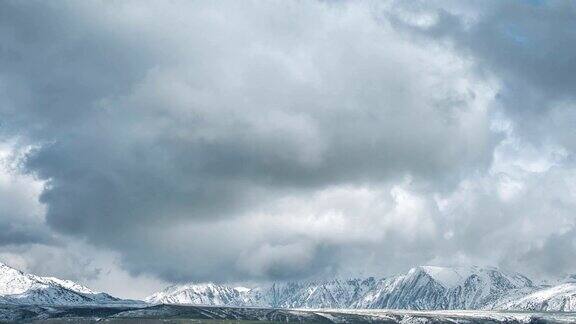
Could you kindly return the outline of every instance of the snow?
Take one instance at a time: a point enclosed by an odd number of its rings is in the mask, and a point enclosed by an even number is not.
[[[171,286],[146,298],[146,302],[155,304],[164,303],[189,304],[221,306],[225,305],[234,306],[245,306],[250,303],[246,300],[246,294],[251,290],[247,288],[243,289],[238,289],[209,282],[207,283],[190,283],[179,286]]]
[[[503,305],[502,308],[507,309],[522,309],[529,310],[552,311],[576,311],[576,283],[568,282],[540,290],[527,295],[517,300],[514,300]]]
[[[235,290],[241,293],[245,293],[251,290],[252,289],[245,287],[241,287],[242,286],[238,287],[234,287],[234,291]]]
[[[411,269],[407,273],[380,279],[371,278],[343,279],[277,283],[253,288],[238,286],[234,287],[210,282],[171,286],[147,298],[146,302],[154,304],[186,304],[212,306],[255,307],[290,309],[399,309],[422,310],[451,310],[455,309],[482,310],[498,309],[540,311],[576,311],[576,283],[565,280],[554,286],[535,286],[528,278],[516,273],[507,273],[494,268],[421,266]],[[72,281],[51,277],[42,277],[24,273],[0,262],[0,304],[39,305],[94,305],[99,304],[134,305],[129,301],[122,301],[103,293],[99,293]]]
[[[147,298],[146,301],[152,303],[167,303],[224,306],[254,306],[284,308],[308,308],[405,309],[492,309],[501,304],[533,292],[536,288],[529,279],[514,273],[505,273],[494,268],[421,266],[411,269],[408,273],[377,280],[373,278],[341,280],[337,279],[302,282],[290,282],[258,287],[252,289],[233,287],[212,283],[195,283],[170,287]]]
[[[424,266],[419,267],[446,288],[453,288],[463,284],[464,280],[468,277],[471,272],[467,269],[459,268],[450,268],[434,266]],[[465,271],[467,275],[466,277],[459,273]]]
[[[34,277],[26,275],[21,272],[6,265],[0,262],[0,295],[7,295],[20,294],[25,292],[31,288],[35,285],[39,284],[34,278]]]
[[[576,284],[566,283],[568,284],[563,284],[536,292],[528,296],[527,297],[542,301],[548,299],[552,298],[560,294],[576,294]]]
[[[0,262],[0,302],[6,303],[29,304],[82,304],[98,302],[114,302],[118,299],[102,293],[97,293],[84,286],[78,284],[72,281],[51,277],[43,277],[24,273]]]
[[[65,280],[53,277],[39,277],[35,276],[37,280],[41,281],[48,284],[54,284],[59,285],[68,289],[78,292],[86,294],[95,294],[99,293],[92,290],[87,287],[77,284],[77,283],[70,280]]]

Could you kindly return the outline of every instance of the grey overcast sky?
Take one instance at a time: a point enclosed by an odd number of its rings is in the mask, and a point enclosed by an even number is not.
[[[189,281],[248,282],[307,279],[322,276],[385,276],[422,264],[447,265],[471,264],[497,266],[541,278],[552,278],[576,271],[576,7],[573,1],[274,1],[6,1],[0,2],[0,260],[25,271],[68,278],[123,297],[143,297],[167,284]]]

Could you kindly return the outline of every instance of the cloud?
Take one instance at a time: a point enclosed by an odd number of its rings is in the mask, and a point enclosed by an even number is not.
[[[457,51],[474,61],[480,73],[497,76],[502,85],[498,93],[501,110],[514,120],[517,130],[525,138],[539,145],[546,145],[551,142],[558,143],[574,152],[576,142],[570,128],[576,120],[574,109],[575,103],[576,67],[575,63],[576,47],[572,46],[576,40],[576,35],[571,32],[576,26],[576,22],[572,18],[576,10],[574,3],[553,0],[540,3],[528,1],[493,1],[471,2],[464,4],[455,4],[451,1],[420,2],[416,5],[407,5],[400,2],[395,2],[396,11],[405,12],[405,16],[411,17],[427,15],[433,22],[422,26],[415,24],[408,19],[397,16],[391,18],[399,28],[430,40],[449,43]]]
[[[572,226],[572,228],[564,232],[552,234],[542,242],[532,248],[525,254],[521,260],[522,263],[527,264],[532,264],[532,267],[535,267],[542,272],[553,276],[559,273],[567,275],[573,274],[574,264],[574,260],[576,256],[575,250],[576,250],[575,230]],[[542,261],[534,264],[534,260]]]
[[[522,258],[557,233],[559,224],[570,229],[575,220],[567,211],[575,200],[571,190],[573,138],[570,126],[574,116],[570,57],[575,48],[557,49],[570,41],[570,6],[550,1],[543,4],[420,2],[353,3],[289,2],[146,3],[130,2],[27,3],[0,4],[0,112],[3,138],[20,138],[29,148],[18,171],[34,189],[31,200],[40,208],[38,226],[49,235],[59,236],[60,258],[76,253],[70,242],[79,241],[91,249],[112,252],[116,258],[100,257],[103,264],[113,264],[117,278],[154,276],[167,281],[204,280],[226,281],[279,280],[342,273],[389,274],[417,264],[461,262],[497,264],[513,268],[527,267]],[[19,224],[21,231],[0,239],[20,243],[39,241],[43,236]],[[541,263],[551,261],[536,254],[533,271],[542,271]],[[548,52],[561,54],[557,60],[548,59]],[[84,280],[99,281],[86,274]]]
[[[4,37],[11,39],[7,51],[28,55],[47,45],[49,56],[59,60],[43,68],[41,77],[35,79],[34,68],[43,63],[36,59],[11,65],[27,98],[14,104],[24,106],[23,121],[38,126],[26,134],[34,141],[44,143],[28,155],[26,169],[47,183],[40,199],[47,209],[46,220],[52,229],[122,253],[131,271],[152,271],[166,278],[221,276],[235,278],[237,261],[221,250],[234,249],[235,240],[224,240],[213,230],[219,222],[230,222],[255,211],[266,202],[340,185],[383,184],[408,174],[421,181],[455,183],[458,172],[487,167],[496,138],[489,128],[487,103],[493,95],[492,84],[476,79],[468,69],[469,63],[444,48],[411,42],[398,36],[389,25],[373,19],[370,8],[354,5],[336,6],[314,3],[300,5],[275,3],[224,10],[229,6],[176,3],[166,6],[161,15],[153,3],[142,6],[91,3],[66,7],[64,19],[50,4],[42,13],[42,22],[49,26],[29,35],[4,29]],[[174,227],[182,225],[207,232],[195,233],[204,240],[189,246],[189,238],[170,235]],[[15,6],[6,11],[16,15],[9,21],[17,27],[34,13]],[[302,265],[282,274],[287,277],[302,272]],[[147,41],[132,38],[123,43],[130,31]],[[280,247],[260,251],[262,259]],[[189,272],[189,264],[207,264]],[[167,247],[186,243],[186,250]],[[62,35],[64,25],[73,27]],[[146,259],[149,265],[133,260]],[[189,252],[191,247],[202,252]]]
[[[44,222],[44,207],[36,200],[43,189],[42,183],[35,180],[32,176],[20,173],[18,165],[22,162],[23,156],[29,148],[23,147],[15,140],[11,140],[0,143],[0,207],[2,211],[0,219],[0,229],[3,233],[0,237],[0,246],[41,243],[48,244],[53,243],[53,237]]]

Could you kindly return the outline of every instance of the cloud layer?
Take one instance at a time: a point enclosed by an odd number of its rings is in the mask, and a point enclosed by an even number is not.
[[[552,275],[571,270],[564,254],[551,252],[571,245],[574,231],[574,143],[573,51],[573,6],[560,2],[470,3],[430,2],[339,3],[323,2],[209,3],[118,2],[32,3],[5,2],[0,11],[0,111],[5,152],[19,162],[10,174],[19,183],[0,184],[0,201],[17,201],[0,222],[3,233],[0,243],[5,251],[46,247],[62,250],[60,258],[77,253],[71,242],[83,242],[85,248],[116,254],[115,268],[168,281],[203,280],[228,281],[281,280],[332,274],[389,274],[420,263],[482,263]],[[103,277],[94,268],[77,277]],[[13,194],[34,201],[14,200]]]

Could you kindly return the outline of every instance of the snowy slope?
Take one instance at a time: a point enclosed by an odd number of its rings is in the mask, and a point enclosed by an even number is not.
[[[146,301],[153,303],[168,303],[225,306],[252,306],[286,308],[316,308],[411,309],[421,310],[440,309],[492,309],[500,302],[517,299],[533,292],[537,289],[528,278],[518,274],[505,273],[496,269],[489,268],[467,267],[453,268],[425,266],[412,269],[405,274],[377,280],[373,278],[344,280],[336,279],[321,281],[291,282],[241,290],[223,285],[209,284],[192,284],[170,287],[147,298]]]
[[[576,283],[572,282],[569,282],[536,291],[523,297],[504,304],[500,308],[504,309],[515,310],[546,311],[576,311]]]
[[[376,282],[374,278],[366,279],[354,279],[344,280],[336,279],[325,281],[321,281],[295,282],[283,284],[275,284],[270,287],[258,289],[258,295],[255,290],[251,291],[251,299],[258,301],[257,305],[268,305],[272,307],[287,308],[349,308],[368,291],[373,288]]]
[[[71,281],[50,277],[42,277],[24,273],[8,266],[4,264],[0,263],[0,302],[14,304],[41,304],[64,305],[73,305],[114,302],[118,299],[104,293],[94,292],[88,288]]]

